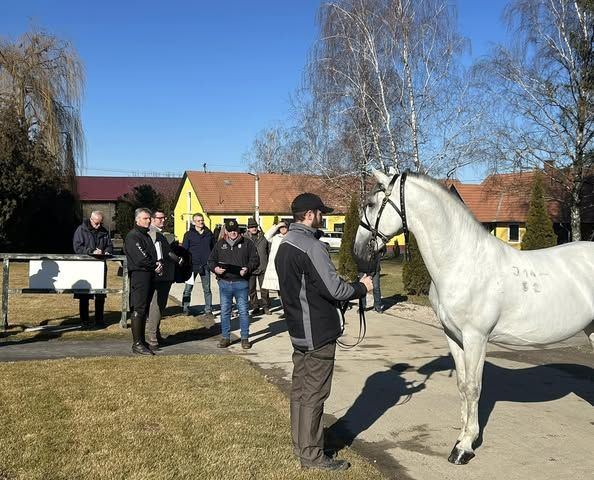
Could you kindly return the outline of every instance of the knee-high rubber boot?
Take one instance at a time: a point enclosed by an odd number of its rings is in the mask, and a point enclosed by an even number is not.
[[[95,296],[95,325],[98,327],[105,327],[104,320],[104,314],[105,296]]]
[[[133,311],[131,318],[131,328],[132,332],[133,340],[132,352],[136,354],[147,355],[153,355],[153,352],[145,345],[144,340],[144,331],[145,327],[143,317],[137,313],[139,312]]]

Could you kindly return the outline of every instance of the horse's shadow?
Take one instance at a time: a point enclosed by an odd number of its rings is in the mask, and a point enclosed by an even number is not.
[[[410,369],[410,365],[402,363],[391,366],[386,370],[372,374],[366,381],[362,391],[353,404],[342,417],[335,422],[327,431],[326,445],[330,449],[338,451],[346,446],[350,446],[360,433],[366,430],[371,426],[390,408],[400,402],[407,402],[413,394],[424,389],[426,384],[414,385],[402,378],[402,373]]]
[[[484,366],[482,390],[479,402],[479,418],[480,434],[474,445],[478,447],[482,444],[484,431],[496,403],[501,401],[526,403],[537,402],[546,402],[562,398],[571,393],[575,394],[590,404],[594,406],[594,369],[584,365],[556,363],[517,369],[509,369],[498,366],[487,361]],[[425,376],[425,383],[433,373],[444,371],[453,371],[455,367],[452,356],[448,355],[439,357],[420,367],[417,372]]]

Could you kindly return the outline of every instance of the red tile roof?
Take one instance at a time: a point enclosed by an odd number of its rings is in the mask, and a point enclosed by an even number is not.
[[[341,189],[336,183],[317,176],[261,173],[259,177],[259,209],[261,214],[290,214],[290,204],[297,195],[306,191],[318,194],[327,205],[333,207],[336,213],[346,212],[347,199],[356,189],[344,188],[344,181]],[[255,177],[247,173],[229,172],[209,172],[187,171],[186,174],[205,212],[209,214],[230,212],[243,213],[253,212],[255,205]]]
[[[115,202],[119,197],[132,191],[134,187],[145,184],[151,185],[156,191],[166,196],[171,197],[175,195],[181,183],[181,178],[159,177],[120,177],[98,176],[79,176],[76,178],[78,191],[81,201]]]
[[[468,208],[480,222],[486,223],[507,222],[525,222],[527,218],[533,181],[535,172],[520,172],[522,173],[498,174],[489,176],[480,184],[466,184],[458,183],[449,188],[456,191]],[[548,213],[553,222],[567,222],[569,218],[559,199],[563,198],[563,193],[561,188],[558,184],[551,181],[548,177],[543,177],[543,184]]]

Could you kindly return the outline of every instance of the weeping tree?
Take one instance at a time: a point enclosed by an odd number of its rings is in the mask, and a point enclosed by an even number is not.
[[[16,42],[0,38],[0,98],[9,101],[14,105],[18,115],[25,123],[29,136],[44,147],[57,163],[64,177],[71,189],[75,190],[74,178],[77,166],[81,166],[84,158],[84,138],[80,112],[80,107],[84,84],[84,75],[83,66],[73,46],[51,34],[40,32],[30,32],[25,34]]]

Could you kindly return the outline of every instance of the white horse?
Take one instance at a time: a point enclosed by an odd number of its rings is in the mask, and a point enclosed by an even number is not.
[[[378,171],[373,171],[379,185],[369,197],[355,241],[355,255],[365,260],[392,237],[407,227],[415,236],[422,256],[432,279],[429,296],[433,308],[443,327],[456,366],[458,387],[461,399],[462,430],[448,460],[456,464],[466,464],[474,456],[473,445],[479,434],[478,408],[487,341],[513,345],[543,345],[564,340],[584,329],[594,348],[594,242],[576,242],[536,251],[518,251],[491,235],[471,214],[459,199],[430,178],[413,174],[389,177]]]

